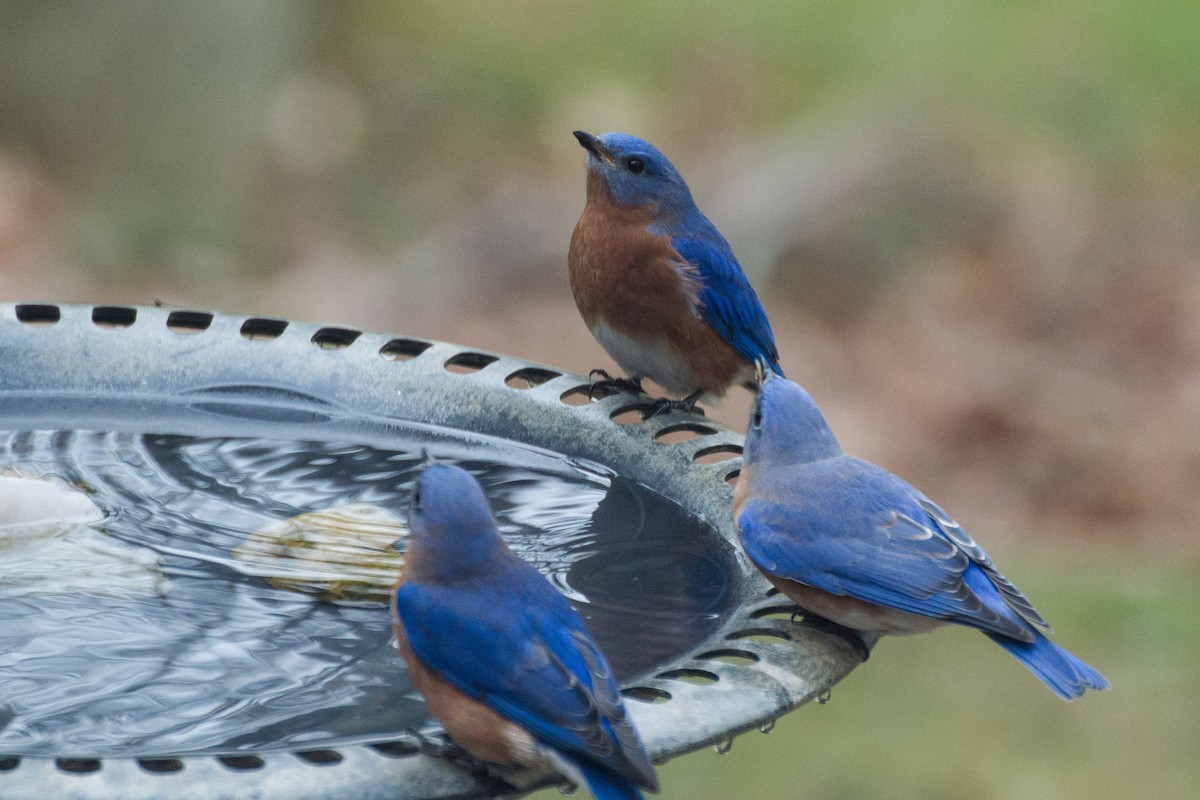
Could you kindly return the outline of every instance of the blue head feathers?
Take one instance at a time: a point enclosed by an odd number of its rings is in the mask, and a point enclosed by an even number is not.
[[[591,174],[602,180],[616,200],[622,204],[637,207],[652,203],[662,212],[686,213],[694,207],[691,193],[682,177],[671,162],[656,148],[644,140],[625,133],[610,133],[594,136],[583,131],[575,131],[574,135],[588,152],[588,167]]]
[[[415,482],[412,494],[409,519],[410,544],[407,552],[427,554],[432,557],[421,559],[423,567],[433,569],[448,578],[453,574],[464,575],[488,563],[498,550],[505,547],[498,531],[486,497],[479,483],[466,471],[456,466],[436,463],[425,468]]]
[[[842,453],[841,447],[814,400],[801,386],[766,369],[760,390],[753,406],[745,442],[745,458],[748,463],[754,463],[765,457],[771,459],[773,463],[807,463],[837,456]]]

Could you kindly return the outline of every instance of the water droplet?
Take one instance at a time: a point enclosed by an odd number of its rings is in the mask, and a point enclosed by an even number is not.
[[[773,719],[761,725],[759,729],[761,733],[766,734],[770,734],[775,728],[777,720]]]
[[[732,738],[713,746],[713,750],[719,755],[726,755],[731,751],[733,744],[733,740]]]
[[[824,704],[828,703],[831,698],[831,689],[827,688],[817,695],[816,700],[818,704]]]
[[[576,794],[579,788],[576,784],[568,783],[557,787],[560,794],[566,797],[569,797]]]

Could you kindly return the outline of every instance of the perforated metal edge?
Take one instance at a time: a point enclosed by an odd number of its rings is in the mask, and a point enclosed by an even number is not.
[[[244,400],[235,387],[259,384],[293,387],[297,408],[419,422],[506,438],[599,464],[649,486],[711,524],[726,540],[737,543],[730,512],[732,482],[740,466],[741,435],[702,417],[674,412],[641,421],[645,399],[622,393],[589,401],[587,378],[524,360],[419,337],[397,337],[334,326],[170,308],[0,303],[0,419],[5,419],[5,398],[33,397],[68,408],[106,395],[149,400],[202,391],[206,398]],[[629,709],[656,763],[761,726],[824,693],[862,661],[857,650],[835,634],[791,620],[789,607],[743,559],[740,566],[750,578],[738,609],[716,633],[658,676],[626,689]],[[413,752],[412,742],[396,741],[297,753],[273,752],[212,757],[115,759],[0,757],[0,795],[15,800],[46,798],[250,798],[441,799],[491,796],[497,790],[448,763]]]

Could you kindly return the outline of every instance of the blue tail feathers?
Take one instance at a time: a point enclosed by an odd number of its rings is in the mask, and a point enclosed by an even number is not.
[[[1087,689],[1100,690],[1109,688],[1109,682],[1097,671],[1039,633],[1034,642],[1028,643],[989,633],[990,638],[1005,649],[1061,698],[1071,700],[1082,695]]]
[[[630,780],[594,763],[576,763],[582,773],[595,800],[644,800],[643,794]]]

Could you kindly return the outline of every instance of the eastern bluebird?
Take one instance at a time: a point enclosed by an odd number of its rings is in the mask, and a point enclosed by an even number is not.
[[[598,800],[642,798],[638,786],[657,791],[656,774],[624,707],[613,673],[572,606],[535,568],[521,560],[502,541],[480,484],[462,468],[436,463],[420,473],[413,492],[405,565],[392,597],[393,625],[411,682],[453,741],[474,757],[495,764],[553,770],[588,788]]]
[[[753,562],[779,590],[808,612],[861,632],[873,634],[907,634],[923,632],[950,622],[977,628],[1010,653],[1061,698],[1070,700],[1087,690],[1109,688],[1105,677],[1042,635],[1052,630],[1026,597],[995,566],[986,552],[946,513],[912,486],[882,468],[844,453],[813,399],[796,383],[767,374],[752,411],[741,472],[734,496],[734,516],[743,546]]]
[[[752,385],[755,363],[761,361],[782,376],[774,338],[763,308],[724,238],[696,206],[686,183],[668,159],[647,141],[620,132],[594,136],[579,130],[573,133],[587,152],[587,203],[571,237],[569,271],[573,295],[582,317],[595,338],[629,376],[610,383],[640,393],[642,378],[651,378],[672,395],[686,396],[680,401],[661,401],[661,407],[691,410],[704,394],[720,399],[734,382]]]

